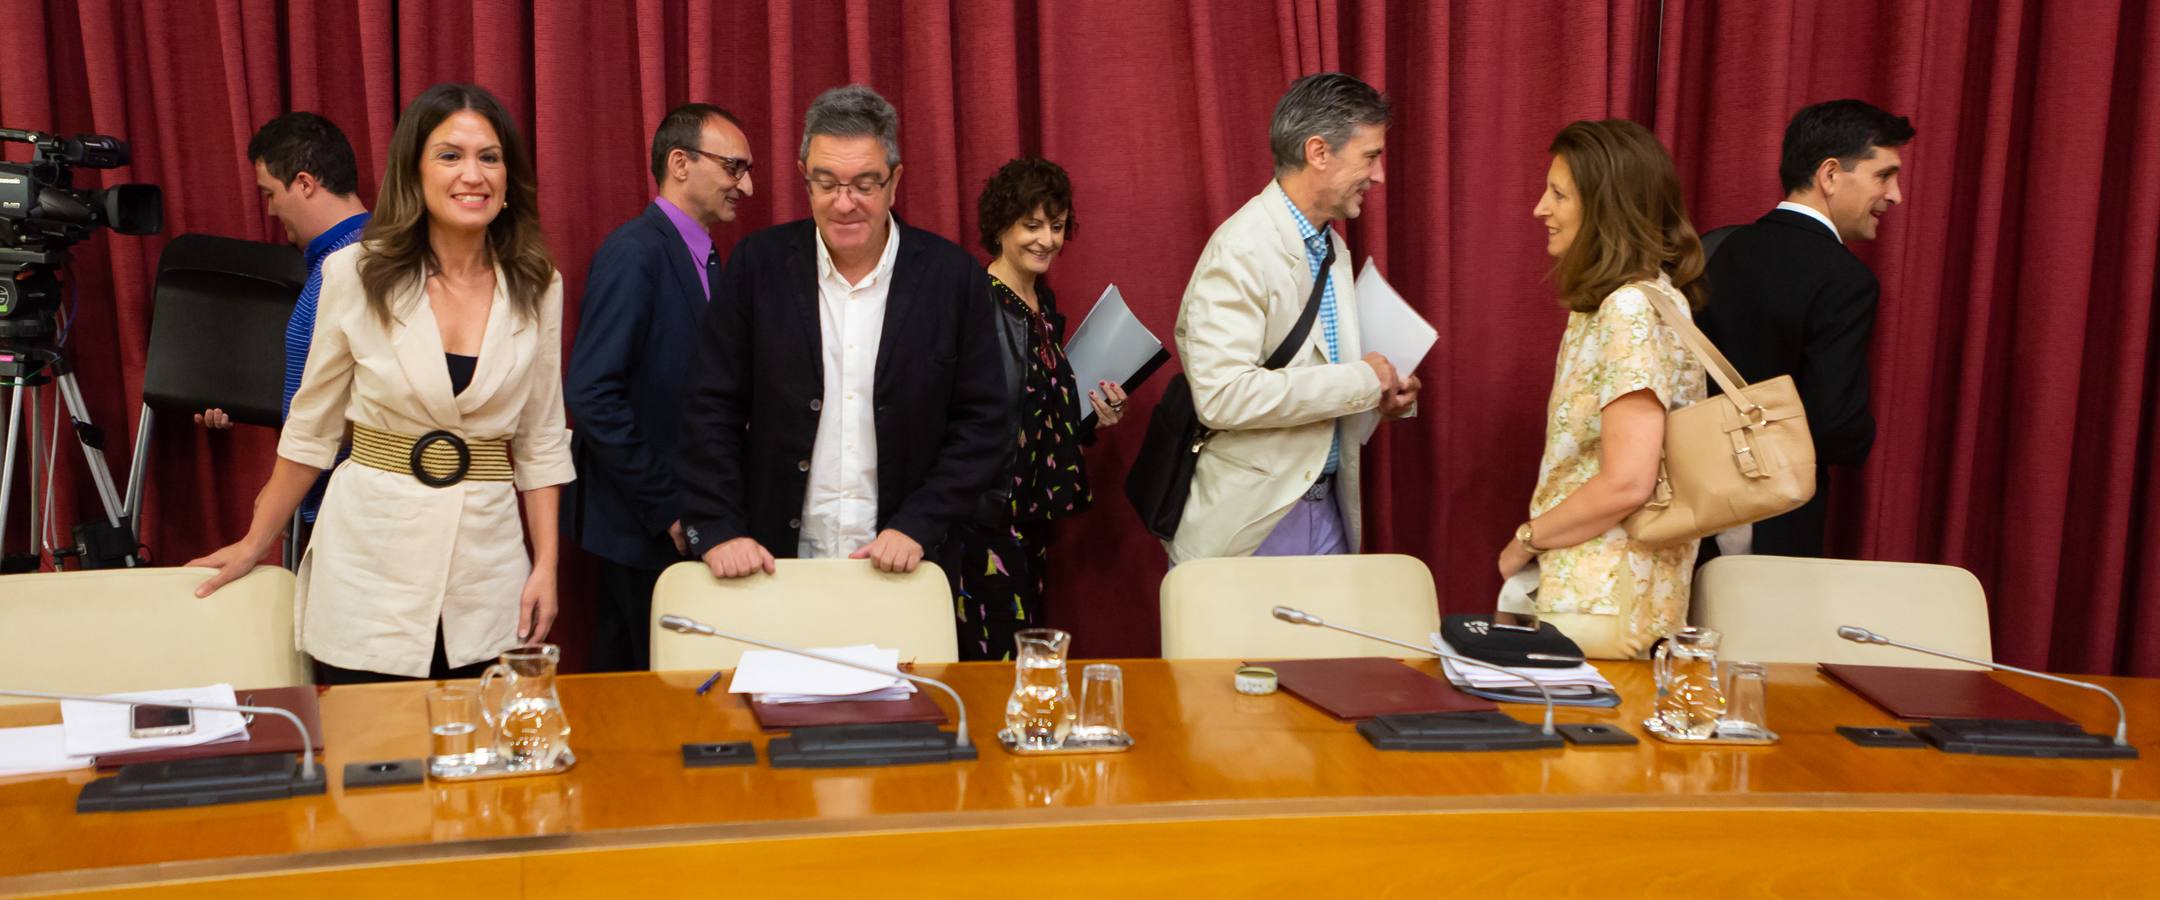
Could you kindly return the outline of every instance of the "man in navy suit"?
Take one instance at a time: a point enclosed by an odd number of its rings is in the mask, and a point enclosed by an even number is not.
[[[1749,382],[1789,373],[1802,397],[1819,465],[1815,498],[1793,512],[1721,534],[1714,541],[1721,553],[1822,557],[1831,465],[1858,466],[1867,459],[1876,432],[1869,408],[1868,348],[1880,293],[1877,277],[1849,248],[1850,242],[1874,240],[1883,214],[1902,201],[1900,148],[1915,136],[1910,121],[1858,100],[1836,100],[1805,107],[1791,120],[1783,140],[1779,173],[1786,199],[1754,223],[1732,231],[1706,265],[1711,300],[1698,317],[1699,326]]]
[[[563,508],[563,529],[599,558],[597,620],[591,657],[594,671],[648,668],[651,592],[660,572],[687,554],[671,460],[675,456],[684,381],[719,263],[709,226],[735,219],[737,202],[753,193],[750,143],[733,115],[715,106],[693,102],[670,111],[655,134],[650,158],[658,196],[640,215],[613,231],[592,260],[565,380],[565,403],[575,422],[573,453],[579,477],[568,490]]]

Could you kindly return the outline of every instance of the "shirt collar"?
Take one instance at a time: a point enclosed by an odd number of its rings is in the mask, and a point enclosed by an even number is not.
[[[1840,243],[1844,243],[1842,236],[1837,228],[1825,214],[1810,206],[1790,201],[1784,201],[1777,204],[1777,209],[1795,212],[1811,217],[1825,226]]]
[[[1318,257],[1324,255],[1326,244],[1323,230],[1316,227],[1284,192],[1284,201],[1298,229],[1301,238],[1305,244],[1309,254]]]
[[[304,253],[305,262],[311,268],[319,262],[323,256],[345,246],[369,220],[371,213],[364,211],[346,218],[309,242]]]
[[[700,223],[677,205],[663,197],[655,197],[653,202],[676,228],[691,254],[693,261],[700,266],[705,265],[713,252],[714,244],[709,231]]]
[[[865,278],[861,283],[847,286],[852,289],[859,289],[873,285],[889,275],[895,261],[900,237],[900,229],[896,219],[888,212],[888,237],[876,267]],[[843,282],[845,278],[841,278],[821,235],[813,226],[813,242],[816,247],[817,270],[820,281],[830,279]]]

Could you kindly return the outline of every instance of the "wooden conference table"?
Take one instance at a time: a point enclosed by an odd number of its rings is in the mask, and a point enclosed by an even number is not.
[[[321,696],[331,788],[325,796],[179,810],[76,815],[71,804],[90,773],[0,779],[0,895],[79,891],[105,896],[638,896],[655,894],[969,896],[1143,890],[1268,897],[1317,888],[1360,895],[1606,896],[1694,889],[1696,896],[1936,895],[2160,896],[2160,872],[2143,857],[2160,839],[2160,680],[2104,679],[2129,705],[2141,760],[2022,760],[1855,747],[1833,732],[1837,724],[1893,724],[1887,716],[1805,666],[1773,666],[1767,701],[1778,747],[1637,746],[1469,754],[1376,752],[1350,729],[1288,694],[1247,698],[1232,691],[1230,661],[1125,661],[1128,725],[1139,745],[1121,755],[1013,758],[993,743],[1013,672],[1009,663],[919,667],[954,683],[969,705],[979,761],[872,769],[772,770],[741,699],[692,693],[705,672],[572,676],[559,682],[580,763],[565,776],[345,791],[340,770],[347,762],[421,756],[428,750],[423,684],[337,687]],[[1603,665],[1628,701],[1617,710],[1561,709],[1561,720],[1618,723],[1639,736],[1653,692],[1645,663]],[[2113,709],[2102,696],[2032,680],[2004,680],[2101,732],[2112,728]],[[681,743],[757,738],[757,767],[684,769]],[[0,726],[57,721],[56,706],[0,707]],[[1505,706],[1515,717],[1534,719],[1533,707]]]

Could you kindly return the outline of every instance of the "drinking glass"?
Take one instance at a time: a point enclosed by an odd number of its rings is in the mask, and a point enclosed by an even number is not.
[[[1726,662],[1724,689],[1726,708],[1717,725],[1716,732],[1720,737],[1758,738],[1768,735],[1765,700],[1767,673],[1762,664],[1747,662]]]
[[[1115,739],[1124,735],[1122,685],[1122,671],[1116,664],[1089,664],[1083,669],[1083,673],[1077,722],[1072,733],[1073,739],[1095,741]]]
[[[426,695],[431,738],[430,769],[440,774],[456,774],[469,771],[484,761],[485,754],[480,750],[477,733],[482,719],[477,692],[469,687],[441,687],[430,690]]]

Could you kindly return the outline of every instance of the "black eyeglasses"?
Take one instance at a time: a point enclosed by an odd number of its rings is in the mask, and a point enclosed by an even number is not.
[[[692,147],[684,147],[683,149],[706,157],[720,164],[730,177],[739,179],[749,174],[755,166],[752,159],[725,156],[705,151],[701,149]]]

